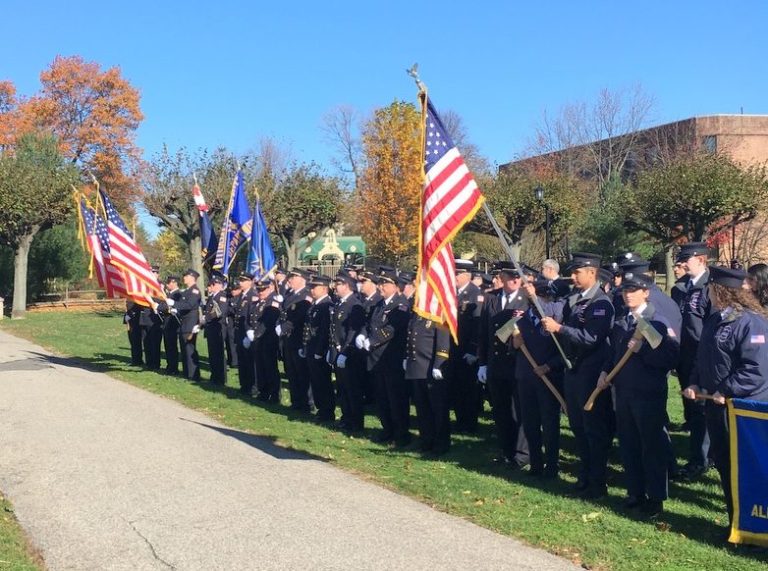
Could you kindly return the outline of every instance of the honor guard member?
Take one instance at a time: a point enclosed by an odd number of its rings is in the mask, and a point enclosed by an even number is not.
[[[707,266],[709,250],[704,242],[683,244],[676,260],[682,263],[687,275],[682,285],[684,292],[678,299],[682,319],[680,360],[677,369],[681,389],[692,384],[691,379],[697,364],[697,350],[704,323],[712,311],[708,293],[709,273]],[[701,476],[706,470],[708,466],[709,437],[707,433],[704,402],[683,398],[684,416],[690,430],[688,460],[680,475],[682,479],[693,480]]]
[[[242,292],[239,280],[234,282],[227,287],[228,293],[228,313],[226,323],[226,341],[227,365],[229,369],[238,369],[238,355],[237,348],[239,339],[236,339],[235,332],[235,313],[234,309],[239,303]]]
[[[203,310],[202,323],[207,344],[211,374],[210,381],[217,385],[226,385],[226,366],[225,349],[227,330],[226,324],[229,312],[229,304],[223,276],[219,275],[212,275],[208,284],[208,297]]]
[[[500,261],[496,265],[503,288],[497,294],[485,296],[480,323],[480,331],[478,349],[479,364],[478,379],[482,384],[487,382],[490,393],[494,423],[502,454],[498,460],[513,468],[528,463],[528,452],[524,434],[521,428],[520,402],[514,373],[516,351],[512,348],[510,343],[501,341],[496,334],[499,329],[512,319],[521,317],[528,307],[528,300],[521,288],[521,278],[511,261]]]
[[[280,302],[284,301],[284,299],[290,290],[287,279],[287,274],[284,268],[278,266],[274,272],[274,281],[276,293],[279,296],[281,296]]]
[[[144,350],[145,362],[146,367],[151,370],[159,370],[161,367],[161,348],[163,336],[163,321],[157,311],[157,306],[151,307],[144,307],[141,312],[139,321],[142,331],[142,341]],[[159,266],[152,266],[152,271],[156,279],[158,278]]]
[[[647,515],[653,517],[661,515],[668,492],[668,469],[669,460],[666,405],[668,389],[667,375],[676,365],[679,352],[679,340],[667,318],[654,307],[649,297],[654,281],[650,275],[625,272],[622,278],[621,292],[625,311],[615,322],[610,335],[611,350],[598,379],[598,388],[605,390],[612,384],[613,389],[619,446],[626,479],[627,495],[624,506],[629,509],[639,509]],[[638,318],[641,318],[657,331],[662,340],[656,349],[637,334]],[[607,376],[629,351],[631,355],[609,385]]]
[[[405,446],[410,443],[411,437],[409,430],[409,390],[406,383],[402,366],[409,318],[408,302],[398,291],[396,283],[397,276],[393,267],[381,266],[377,278],[381,299],[376,305],[365,333],[359,334],[356,339],[356,348],[368,351],[368,368],[375,380],[377,392],[376,396],[377,410],[382,426],[382,431],[375,441],[382,443],[392,441],[398,446]]]
[[[330,312],[330,349],[329,362],[334,368],[342,416],[339,427],[352,432],[361,432],[364,427],[364,412],[363,389],[366,373],[366,351],[356,348],[355,341],[356,337],[365,330],[366,322],[364,310],[356,293],[357,280],[343,270],[336,275],[334,285],[337,300]]]
[[[318,421],[326,423],[335,422],[335,398],[331,375],[332,370],[328,361],[330,346],[331,309],[332,304],[329,292],[331,280],[328,276],[316,275],[308,283],[313,301],[308,310],[303,333],[303,353],[306,359],[312,394],[317,413],[316,417]]]
[[[250,396],[255,382],[255,373],[254,362],[250,351],[251,341],[246,334],[250,327],[248,322],[251,306],[259,302],[258,294],[253,288],[253,274],[249,272],[243,272],[238,276],[238,281],[241,291],[240,295],[233,301],[232,307],[234,322],[235,339],[237,343],[237,351],[238,373],[241,395]]]
[[[570,426],[575,438],[580,462],[576,491],[587,498],[599,498],[607,493],[606,479],[608,456],[612,440],[614,421],[610,395],[604,392],[597,398],[592,411],[584,411],[584,406],[595,387],[604,362],[608,359],[610,352],[607,339],[613,324],[614,310],[611,300],[599,287],[597,272],[600,266],[600,256],[588,253],[574,253],[569,267],[575,290],[562,304],[562,324],[550,317],[544,317],[542,321],[545,331],[557,335],[572,365],[564,374],[564,386]]]
[[[742,270],[716,266],[709,269],[709,296],[713,309],[701,332],[696,359],[697,366],[691,379],[692,383],[684,391],[684,396],[691,400],[698,394],[712,395],[713,400],[705,400],[706,421],[711,441],[711,453],[715,466],[719,473],[728,511],[729,521],[733,521],[733,507],[731,489],[730,440],[727,410],[725,399],[736,398],[768,403],[768,323],[765,311],[751,292],[741,288],[747,273]]]
[[[123,320],[127,327],[127,332],[131,353],[131,364],[138,366],[143,365],[142,336],[142,330],[139,321],[142,309],[142,306],[130,300],[126,300],[126,311],[124,315]]]
[[[456,433],[474,433],[477,429],[480,398],[480,392],[477,380],[477,365],[478,339],[480,331],[480,319],[485,295],[471,280],[473,264],[470,260],[455,259],[457,292],[457,329],[458,343],[451,340],[449,361],[446,373],[449,388],[450,402],[456,417]]]
[[[310,274],[303,269],[293,268],[287,275],[287,286],[289,290],[285,295],[280,316],[276,329],[282,343],[283,358],[285,371],[288,382],[291,408],[306,413],[310,412],[310,383],[306,360],[300,357],[299,353],[303,346],[303,333],[308,310],[313,300],[307,287],[307,280]]]
[[[378,278],[373,271],[368,270],[360,271],[359,278],[359,295],[366,318],[366,326],[370,323],[374,309],[382,298],[377,286],[378,282]],[[364,386],[364,403],[371,404],[375,402],[377,390],[376,383],[372,372],[368,371],[366,375]]]
[[[540,377],[544,374],[562,396],[563,392],[562,383],[564,364],[551,335],[544,330],[540,317],[534,306],[530,305],[517,322],[517,331],[512,339],[513,347],[518,350],[524,344],[536,364],[536,369],[524,355],[517,354],[514,375],[517,380],[521,406],[522,425],[528,443],[530,460],[530,476],[556,478],[559,471],[560,427],[560,403]],[[564,280],[548,279],[543,276],[539,280],[524,287],[525,293],[531,292],[539,297],[550,318],[560,321],[562,306],[553,302],[568,294],[568,285]]]
[[[166,373],[172,375],[178,374],[179,354],[179,330],[180,322],[177,315],[172,314],[168,311],[169,307],[165,303],[163,314],[164,314],[163,327],[163,341],[165,349],[166,367]],[[166,279],[166,297],[173,300],[174,302],[178,301],[181,295],[181,291],[178,284],[179,278],[173,275],[169,275]]]
[[[448,328],[411,312],[408,328],[405,358],[403,362],[406,381],[411,383],[416,409],[420,441],[419,448],[422,452],[440,455],[448,452],[450,445],[450,416],[448,382],[442,370],[448,359],[450,347]]]
[[[254,285],[259,301],[251,304],[248,318],[249,328],[246,332],[246,336],[251,342],[250,353],[253,359],[258,400],[280,404],[280,379],[278,365],[278,340],[276,327],[280,314],[280,304],[277,300],[273,284],[270,279],[263,279]]]
[[[405,298],[408,301],[409,309],[413,308],[415,289],[414,282],[416,278],[416,273],[409,271],[400,271],[397,277],[398,287],[400,292]]]
[[[675,302],[652,281],[649,287],[649,301],[655,309],[670,325],[678,339],[680,338],[682,323],[682,317],[678,306]],[[650,274],[650,262],[639,257],[634,257],[628,260],[625,255],[625,260],[618,264],[622,277],[625,273],[642,274]],[[624,312],[624,303],[623,298],[619,305],[615,305],[616,315],[617,317]],[[618,294],[622,295],[620,289]]]
[[[178,301],[168,299],[164,302],[171,307],[171,313],[177,316],[180,322],[179,333],[181,351],[183,376],[192,381],[200,381],[199,358],[196,346],[196,337],[200,329],[199,322],[201,307],[201,293],[197,285],[198,272],[192,269],[187,269],[182,277],[185,288],[180,295]]]

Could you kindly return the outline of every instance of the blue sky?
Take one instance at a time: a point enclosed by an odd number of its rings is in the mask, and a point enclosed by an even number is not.
[[[109,2],[4,0],[0,17],[0,79],[11,79],[23,94],[35,93],[39,74],[58,55],[78,54],[105,67],[117,65],[130,82],[141,90],[144,118],[137,140],[148,158],[166,142],[171,149],[226,146],[240,152],[254,147],[261,136],[272,136],[291,147],[297,159],[329,164],[330,153],[320,130],[322,115],[337,104],[350,104],[365,113],[398,99],[415,101],[415,86],[404,70],[416,61],[438,109],[449,108],[463,116],[471,139],[492,163],[504,163],[521,150],[545,110],[553,113],[569,102],[594,99],[601,88],[618,89],[639,83],[656,101],[653,124],[706,113],[768,113],[767,35],[768,1],[630,2],[491,2],[373,1],[215,2]]]

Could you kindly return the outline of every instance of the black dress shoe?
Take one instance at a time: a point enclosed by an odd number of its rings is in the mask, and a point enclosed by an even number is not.
[[[681,472],[680,477],[683,481],[693,481],[697,480],[703,476],[707,470],[706,466],[691,464],[690,463],[685,466]]]
[[[623,507],[627,509],[634,509],[639,508],[646,502],[646,498],[643,496],[628,496],[623,502]]]
[[[663,501],[655,500],[647,500],[640,508],[641,512],[647,517],[651,518],[655,518],[660,517],[663,513]]]

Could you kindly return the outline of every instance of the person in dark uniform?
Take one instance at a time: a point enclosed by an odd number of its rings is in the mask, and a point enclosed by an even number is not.
[[[417,415],[421,451],[438,455],[448,452],[451,443],[450,434],[450,416],[448,382],[444,375],[442,368],[447,363],[450,347],[450,335],[447,327],[420,316],[413,312],[409,321],[405,357],[403,364],[406,381],[411,383]]]
[[[708,292],[709,272],[707,266],[709,250],[704,242],[683,244],[676,260],[682,263],[686,271],[687,275],[681,286],[681,293],[678,298],[682,320],[680,361],[677,368],[679,382],[682,389],[692,384],[691,379],[697,364],[697,349],[704,323],[712,312]],[[690,430],[688,460],[680,475],[682,479],[691,480],[699,478],[708,468],[709,437],[707,433],[704,402],[683,398],[684,416]]]
[[[177,316],[172,314],[167,311],[168,307],[166,303],[163,322],[163,343],[165,348],[166,370],[166,374],[174,375],[178,374],[179,354],[179,330],[180,322]],[[179,277],[171,275],[166,278],[166,296],[176,302],[180,298],[181,292],[178,286]]]
[[[288,382],[291,408],[303,412],[310,412],[310,383],[306,359],[300,357],[299,352],[303,346],[303,334],[307,313],[313,300],[307,287],[308,272],[294,267],[288,274],[287,278],[289,291],[285,295],[280,316],[276,327],[276,331],[282,343],[282,352],[285,371]]]
[[[730,442],[727,409],[725,405],[726,398],[737,398],[768,402],[768,323],[765,310],[748,290],[741,288],[747,274],[742,270],[716,266],[710,268],[709,294],[708,298],[714,308],[704,325],[701,333],[696,356],[697,365],[691,378],[692,382],[683,392],[685,397],[691,400],[701,393],[712,395],[715,399],[705,401],[706,420],[711,442],[711,454],[720,477],[730,522],[733,518],[733,508],[730,484]]]
[[[409,271],[400,271],[397,276],[397,280],[399,291],[408,302],[410,308],[412,308],[415,300],[414,296],[415,292],[415,286],[414,282],[416,278],[416,273]]]
[[[217,385],[226,385],[227,371],[225,353],[225,349],[227,330],[226,324],[229,312],[229,304],[223,276],[213,275],[210,279],[208,285],[208,297],[204,308],[201,322],[204,328],[204,333],[207,343],[211,374],[210,381]]]
[[[253,274],[249,272],[242,272],[237,279],[241,292],[232,302],[231,310],[233,314],[234,330],[237,352],[238,373],[241,395],[250,396],[255,382],[255,373],[254,362],[250,352],[251,340],[246,334],[250,327],[248,320],[252,305],[259,302],[259,297],[253,286]]]
[[[330,320],[330,350],[329,361],[334,368],[342,416],[339,427],[352,432],[363,431],[364,425],[363,386],[366,374],[366,354],[355,346],[355,337],[365,330],[366,322],[365,313],[356,293],[357,280],[348,273],[342,270],[336,276],[334,285],[337,301],[331,309]]]
[[[127,332],[129,344],[131,351],[131,364],[138,366],[143,365],[142,334],[142,330],[139,321],[142,310],[142,306],[130,300],[126,300],[126,311],[124,315],[123,320],[127,327]]]
[[[319,422],[330,423],[335,422],[335,398],[331,375],[332,370],[327,358],[330,349],[331,299],[329,295],[330,278],[322,275],[316,275],[309,281],[310,293],[313,300],[307,313],[303,334],[303,350],[306,360],[314,403],[317,409],[316,417]]]
[[[359,289],[358,293],[366,318],[366,326],[370,323],[374,309],[378,303],[382,298],[377,286],[378,279],[374,272],[368,270],[364,270],[359,273]],[[377,390],[375,378],[371,371],[367,371],[365,376],[364,389],[364,402],[368,405],[375,403]]]
[[[580,465],[575,491],[584,497],[594,499],[604,496],[607,492],[606,480],[608,456],[612,441],[614,420],[610,395],[604,392],[597,398],[592,411],[584,411],[584,406],[595,387],[602,367],[611,352],[607,339],[613,324],[614,310],[611,300],[599,287],[597,272],[600,266],[600,256],[588,253],[573,253],[569,267],[575,290],[566,300],[558,302],[562,307],[562,324],[551,317],[542,318],[543,329],[552,334],[557,334],[572,365],[564,374],[564,386],[570,426],[576,441]]]
[[[192,269],[187,269],[182,277],[185,288],[181,293],[178,300],[167,299],[164,303],[171,307],[170,312],[178,317],[180,322],[179,333],[180,346],[182,350],[182,367],[184,378],[196,382],[200,380],[199,359],[196,347],[196,337],[200,329],[199,324],[201,305],[201,293],[197,285],[198,272]]]
[[[358,335],[355,342],[357,348],[368,351],[368,370],[373,374],[377,389],[376,400],[378,415],[382,425],[382,433],[374,440],[381,443],[394,441],[396,446],[405,446],[410,443],[409,420],[410,411],[409,392],[404,376],[402,361],[404,355],[409,315],[408,301],[398,292],[396,281],[397,277],[394,268],[381,265],[377,279],[381,298],[374,308],[372,315],[365,332]]]
[[[677,363],[679,351],[679,339],[666,316],[655,308],[649,297],[654,281],[650,275],[624,272],[621,287],[625,311],[615,322],[610,335],[611,352],[600,373],[597,386],[606,390],[609,386],[607,376],[629,349],[634,353],[616,375],[612,383],[615,400],[615,409],[620,451],[626,479],[627,495],[624,506],[630,509],[638,508],[653,518],[663,513],[663,502],[668,498],[668,472],[669,461],[666,405],[668,389],[667,376]],[[662,339],[660,345],[654,349],[642,338],[635,338],[638,316],[643,319],[658,332]]]
[[[490,393],[494,423],[502,455],[497,459],[512,468],[525,465],[529,461],[527,444],[521,425],[520,401],[514,373],[516,352],[508,342],[502,342],[496,334],[497,330],[512,319],[521,317],[528,308],[528,300],[521,288],[521,277],[511,262],[501,261],[495,265],[499,269],[502,288],[498,293],[485,296],[480,323],[480,331],[478,343],[478,356],[479,360],[478,379],[482,384],[487,382]]]
[[[477,381],[477,352],[480,321],[484,298],[484,294],[471,280],[473,264],[470,260],[455,259],[457,292],[457,329],[458,343],[451,339],[449,363],[446,368],[451,407],[455,411],[456,421],[455,431],[461,433],[474,433],[477,429],[480,398],[480,388]]]
[[[278,340],[276,327],[280,314],[280,304],[277,300],[273,284],[270,279],[263,279],[255,284],[254,288],[257,292],[259,302],[251,304],[248,319],[249,328],[246,332],[246,336],[251,342],[250,353],[253,359],[257,392],[257,400],[280,404],[280,379],[278,365]]]
[[[287,278],[287,274],[284,268],[279,266],[274,270],[274,282],[276,295],[281,297],[277,301],[283,302],[290,288],[288,284]]]
[[[161,348],[163,336],[163,321],[156,309],[156,305],[152,307],[143,307],[141,312],[139,321],[142,331],[142,340],[144,351],[144,359],[146,367],[151,370],[159,370],[161,367]],[[159,266],[152,266],[152,271],[157,279],[158,278]]]
[[[236,339],[235,332],[235,313],[234,308],[239,304],[242,291],[239,280],[228,286],[228,313],[226,321],[226,345],[227,367],[230,369],[239,369],[238,358],[238,343],[239,339]]]
[[[513,338],[513,348],[520,349],[523,343],[537,365],[535,369],[525,356],[519,354],[515,361],[515,378],[517,379],[521,405],[522,424],[529,447],[530,465],[529,475],[537,477],[557,478],[559,471],[560,429],[560,403],[539,376],[544,374],[562,396],[563,392],[562,383],[564,364],[551,336],[543,330],[541,320],[535,308],[531,304],[517,322],[517,330]],[[562,306],[551,302],[561,298],[568,293],[568,286],[563,280],[542,278],[523,287],[526,293],[531,292],[539,297],[549,316],[560,321]]]

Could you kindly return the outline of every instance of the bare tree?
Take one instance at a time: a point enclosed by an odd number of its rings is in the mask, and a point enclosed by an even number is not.
[[[346,177],[352,176],[353,189],[357,189],[362,165],[364,159],[362,151],[362,142],[360,132],[360,114],[354,107],[347,105],[340,105],[327,112],[323,118],[321,129],[324,134],[324,139],[333,146],[337,156],[331,158],[332,164]]]
[[[467,129],[464,121],[461,115],[451,109],[440,112],[440,117],[448,133],[464,159],[471,172],[476,175],[488,174],[491,169],[488,161],[480,152],[476,145],[470,141]]]

